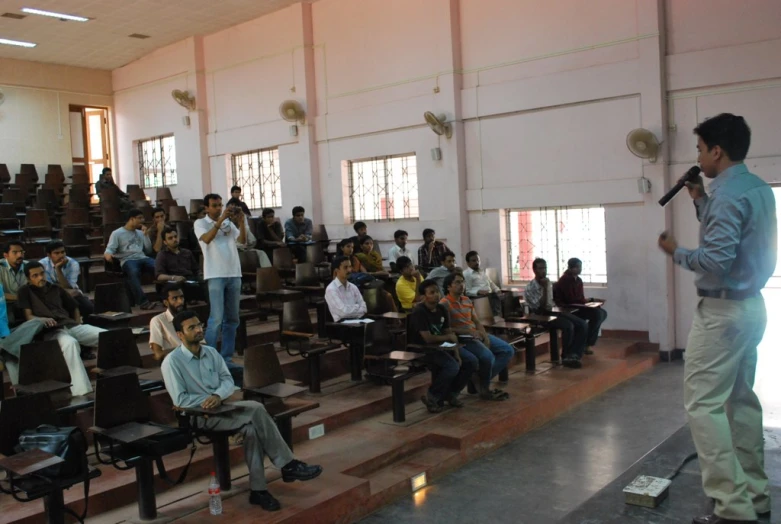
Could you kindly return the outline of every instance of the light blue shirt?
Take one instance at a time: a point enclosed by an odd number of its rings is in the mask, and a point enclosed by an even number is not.
[[[79,289],[78,284],[78,279],[80,275],[80,266],[78,262],[69,257],[66,257],[67,263],[62,267],[62,271],[65,277],[72,289]],[[39,260],[44,269],[46,280],[51,283],[59,285],[59,283],[54,265],[48,256]]]
[[[673,254],[674,262],[684,268],[696,272],[696,287],[705,290],[727,290],[759,293],[775,270],[777,253],[777,228],[775,199],[771,187],[749,171],[743,162],[725,170],[714,179],[708,189],[709,194],[695,201],[697,216],[701,223],[699,236],[700,246],[693,250],[678,247]]]
[[[285,223],[285,235],[288,242],[299,242],[295,239],[301,235],[305,235],[307,242],[311,241],[313,232],[313,224],[311,219],[305,217],[303,223],[296,222],[294,218],[290,218]]]
[[[9,330],[7,311],[7,305],[2,285],[0,285],[0,338],[6,338],[10,333],[10,328]]]
[[[129,230],[122,226],[111,233],[105,252],[110,254],[115,258],[119,259],[122,266],[128,260],[138,260],[146,258],[148,253],[152,253],[152,244],[149,237],[139,230]]]
[[[201,346],[200,357],[196,357],[192,352],[181,344],[167,355],[162,364],[161,369],[165,385],[175,406],[183,408],[200,406],[202,402],[211,395],[217,395],[224,401],[233,394],[235,388],[233,379],[222,356],[213,348],[205,345]]]

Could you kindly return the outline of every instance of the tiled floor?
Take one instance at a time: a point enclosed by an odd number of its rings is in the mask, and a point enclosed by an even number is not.
[[[366,524],[416,522],[429,524],[442,523],[474,522],[543,524],[556,522],[617,477],[651,449],[679,429],[686,422],[682,406],[682,361],[669,364],[660,363],[650,371],[620,385],[488,455],[462,468],[421,491],[383,508],[361,521]]]

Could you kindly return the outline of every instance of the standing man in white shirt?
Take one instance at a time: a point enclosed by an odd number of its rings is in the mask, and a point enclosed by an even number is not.
[[[502,308],[501,297],[502,291],[487,275],[484,269],[480,268],[480,255],[475,251],[471,251],[466,254],[466,261],[468,268],[464,271],[465,285],[466,285],[465,292],[466,296],[472,299],[487,296],[489,300],[494,316],[501,316],[502,312]]]
[[[391,247],[388,253],[388,259],[391,266],[391,272],[398,272],[395,263],[398,258],[404,256],[409,258],[414,266],[417,266],[416,255],[406,247],[407,245],[408,233],[403,230],[398,230],[394,232],[395,245]]]
[[[217,348],[218,335],[222,334],[220,352],[236,382],[240,384],[244,369],[232,362],[235,346],[236,333],[239,323],[239,307],[241,287],[241,270],[237,244],[246,243],[246,228],[244,220],[238,220],[238,227],[229,219],[232,214],[241,214],[241,209],[234,206],[228,206],[223,210],[222,197],[216,194],[208,194],[203,197],[207,216],[194,222],[194,230],[202,248],[203,258],[204,279],[207,283],[209,293],[210,311],[205,337],[206,345]]]

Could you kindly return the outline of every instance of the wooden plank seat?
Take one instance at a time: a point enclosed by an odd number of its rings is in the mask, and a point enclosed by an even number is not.
[[[0,482],[0,491],[10,495],[16,500],[23,503],[43,498],[47,524],[64,524],[66,511],[75,516],[73,510],[66,510],[64,502],[64,491],[78,484],[87,482],[101,475],[100,470],[88,465],[86,455],[87,445],[84,441],[83,457],[78,471],[72,471],[65,475],[57,477],[42,477],[43,469],[64,462],[62,459],[44,451],[35,449],[18,453],[16,449],[21,433],[25,430],[34,429],[43,424],[57,425],[58,419],[48,396],[44,394],[11,397],[0,403],[0,425],[3,429],[0,433],[0,454],[5,456],[0,462],[0,468],[8,473],[8,477]]]
[[[150,422],[151,414],[148,396],[141,388],[134,373],[99,378],[96,384],[95,394],[94,425],[89,429],[93,436],[96,457],[101,464],[112,466],[119,470],[135,469],[138,494],[138,510],[140,519],[149,520],[157,518],[157,513],[154,484],[153,463],[157,463],[162,477],[164,473],[163,456],[191,447],[191,461],[196,449],[189,429],[173,428]],[[186,467],[179,480],[184,480],[188,467]]]
[[[125,281],[106,284],[100,284],[95,286],[94,294],[95,312],[90,318],[90,323],[103,327],[110,328],[124,328],[129,327],[129,322],[135,316],[132,312],[129,298],[127,293]]]
[[[306,302],[302,299],[283,302],[281,321],[280,343],[291,356],[301,356],[309,361],[309,390],[313,393],[320,393],[320,366],[321,356],[329,351],[342,348],[342,344],[331,340],[318,337],[312,324]]]
[[[244,379],[243,388],[245,400],[260,399],[275,422],[283,438],[290,448],[293,449],[292,432],[292,418],[302,413],[319,407],[320,403],[291,397],[307,390],[303,387],[287,384],[273,344],[264,345],[245,349],[244,359]]]

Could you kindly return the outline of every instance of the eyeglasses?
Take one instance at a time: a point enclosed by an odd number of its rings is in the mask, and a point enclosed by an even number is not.
[[[203,329],[204,325],[203,323],[196,323],[198,324],[194,324],[187,327],[186,328],[187,331],[193,331],[197,329]]]

